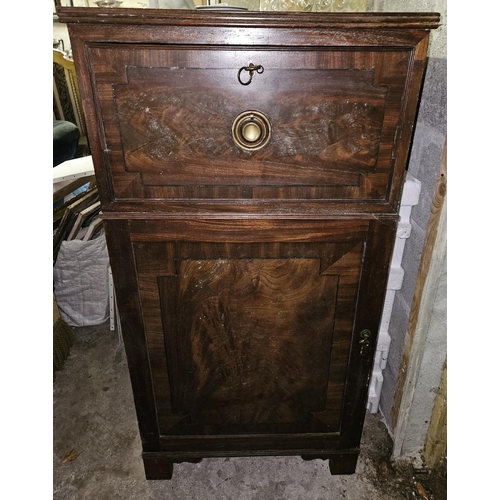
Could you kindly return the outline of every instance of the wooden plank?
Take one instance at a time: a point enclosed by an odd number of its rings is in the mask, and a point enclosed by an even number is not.
[[[69,179],[61,181],[55,182],[53,184],[53,203],[57,202],[80,187],[84,185],[89,182],[94,185],[95,179],[95,175]]]
[[[443,458],[446,452],[447,444],[447,363],[445,360],[440,385],[436,397],[424,447],[423,456],[426,466],[430,468],[436,467]]]

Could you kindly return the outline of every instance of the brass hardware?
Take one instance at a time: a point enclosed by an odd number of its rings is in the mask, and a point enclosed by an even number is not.
[[[250,84],[255,73],[259,74],[263,74],[264,70],[263,66],[259,65],[255,65],[252,63],[250,63],[249,66],[242,67],[238,72],[238,75],[237,75],[239,83],[245,86]],[[249,74],[249,78],[246,82],[241,79],[241,73],[246,70]]]
[[[242,134],[245,139],[249,142],[253,142],[257,141],[260,137],[262,133],[262,131],[258,125],[253,122],[252,122],[245,124],[242,128]]]
[[[367,354],[367,348],[368,348],[370,344],[369,340],[368,340],[371,335],[371,334],[370,330],[366,329],[365,329],[360,332],[361,341],[360,339],[359,343],[361,346],[360,352],[360,356],[363,356]]]
[[[254,151],[262,148],[269,142],[271,131],[271,125],[267,117],[261,112],[253,110],[249,110],[241,113],[234,119],[232,126],[232,133],[233,139],[238,147],[247,151]]]

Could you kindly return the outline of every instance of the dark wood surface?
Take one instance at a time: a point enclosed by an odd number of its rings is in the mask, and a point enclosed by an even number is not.
[[[138,198],[151,199],[285,199],[386,201],[393,172],[394,138],[403,116],[405,84],[409,67],[409,52],[331,51],[306,51],[192,50],[161,46],[143,48],[135,46],[118,49],[113,46],[101,45],[88,51],[94,69],[97,91],[103,107],[102,116],[110,172],[116,201]],[[271,138],[266,147],[258,151],[246,152],[233,143],[231,125],[237,114],[248,110],[257,110],[267,116],[271,124]],[[237,80],[238,70],[253,60],[266,69],[246,87]]]
[[[82,93],[122,327],[143,447],[147,479],[170,479],[174,463],[223,456],[299,455],[307,459],[328,459],[332,475],[355,472],[379,323],[381,318],[402,189],[425,62],[429,30],[438,26],[438,14],[364,14],[236,13],[133,9],[95,9],[59,8],[60,21],[68,23]],[[271,140],[260,150],[248,152],[234,143],[231,130],[234,117],[246,110],[260,111],[270,120]],[[247,86],[237,81],[238,71],[251,63],[265,67]]]
[[[291,27],[297,28],[308,27],[325,27],[329,29],[402,29],[406,30],[423,29],[434,29],[439,27],[440,14],[424,12],[414,13],[306,13],[284,12],[260,12],[256,11],[242,12],[217,12],[189,10],[151,9],[113,9],[101,8],[90,11],[85,8],[73,8],[57,7],[57,13],[60,21],[64,23],[130,25],[139,26],[144,25],[148,28],[157,25],[166,25],[181,26],[185,25],[208,26],[222,26],[226,25],[246,27]]]
[[[164,411],[165,433],[175,421],[173,414],[191,416],[175,428],[175,432],[189,432],[190,424],[197,424],[197,433],[204,429],[195,413],[204,412],[201,422],[207,425],[207,433],[225,433],[224,426],[218,428],[212,424],[239,424],[241,431],[276,431],[275,423],[295,424],[296,429],[338,429],[346,367],[361,266],[368,222],[278,222],[259,225],[244,221],[223,224],[219,221],[157,223],[133,221],[131,238],[133,242],[142,305],[146,312],[146,336],[151,339],[150,358],[154,363],[153,378],[160,384],[178,388],[171,396],[172,405],[156,400]],[[271,404],[278,392],[284,402],[282,407]]]
[[[94,123],[90,138],[103,206],[112,212],[214,213],[281,213],[275,199],[285,201],[281,214],[358,212],[395,213],[399,201],[427,45],[428,30],[436,26],[438,14],[392,15],[337,15],[257,12],[235,14],[162,10],[158,11],[127,9],[60,9],[61,19],[67,21],[82,91],[87,121]],[[270,148],[248,154],[233,147],[230,125],[237,113],[260,103],[265,106],[273,127]],[[160,107],[146,106],[129,121],[132,103],[120,103],[132,93],[138,72],[151,81],[139,102],[149,102],[160,95],[164,102]],[[237,71],[257,57],[264,59],[264,73],[257,75],[249,86],[241,86],[236,79]],[[331,99],[338,101],[331,120],[317,117],[312,103],[323,95],[322,106],[332,106]],[[356,95],[362,88],[373,96],[356,109]],[[182,119],[167,120],[166,105],[177,114],[182,109]],[[144,134],[148,132],[158,148],[144,148]],[[155,133],[155,120],[147,122],[147,115],[165,116]],[[175,86],[181,74],[189,74],[183,89]],[[297,99],[302,91],[301,106],[293,108],[285,103]],[[359,74],[348,84],[338,75]],[[177,171],[170,157],[178,155],[182,161]],[[208,170],[201,157],[216,158]],[[315,150],[308,146],[307,135],[312,135]],[[350,123],[348,137],[342,136],[344,126]],[[136,147],[142,145],[141,152],[128,145],[131,137]],[[223,102],[214,113],[206,108]],[[218,113],[226,115],[225,130]],[[320,121],[322,126],[314,128],[310,120]],[[248,203],[224,203],[235,198]],[[160,80],[167,71],[172,81]],[[179,101],[174,109],[168,99]],[[371,110],[363,117],[364,104]],[[294,113],[302,120],[290,120]],[[181,139],[186,132],[192,139]],[[193,103],[185,95],[190,91]],[[135,103],[141,92],[135,91]],[[101,104],[94,107],[94,97]],[[147,200],[137,206],[136,200]]]

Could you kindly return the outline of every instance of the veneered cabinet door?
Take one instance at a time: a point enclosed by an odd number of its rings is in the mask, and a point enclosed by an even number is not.
[[[357,399],[367,380],[370,366],[362,360],[373,352],[385,284],[371,290],[363,275],[373,276],[373,266],[387,270],[393,226],[366,220],[308,221],[235,220],[191,221],[131,220],[129,226],[131,247],[128,252],[133,261],[145,338],[159,436],[164,450],[191,446],[195,449],[264,449],[272,436],[277,450],[338,448],[344,428],[353,428],[352,422],[344,426],[344,415],[352,415],[362,403]],[[372,346],[360,345],[359,330],[373,329]],[[366,308],[369,301],[375,310],[363,312],[364,324],[358,325],[359,308]],[[387,251],[373,252],[375,240],[385,240]],[[116,281],[130,279],[130,268],[125,279],[122,266]],[[116,245],[110,223],[109,245]],[[124,335],[135,336],[124,324]]]

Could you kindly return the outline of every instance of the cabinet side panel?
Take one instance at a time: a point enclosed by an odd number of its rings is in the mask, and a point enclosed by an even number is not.
[[[129,237],[128,225],[127,221],[111,221],[105,220],[105,226],[106,236],[115,287],[123,338],[126,352],[141,437],[144,451],[155,451],[159,449],[159,436],[156,407],[152,385],[148,353],[139,297],[135,265],[132,248]]]

